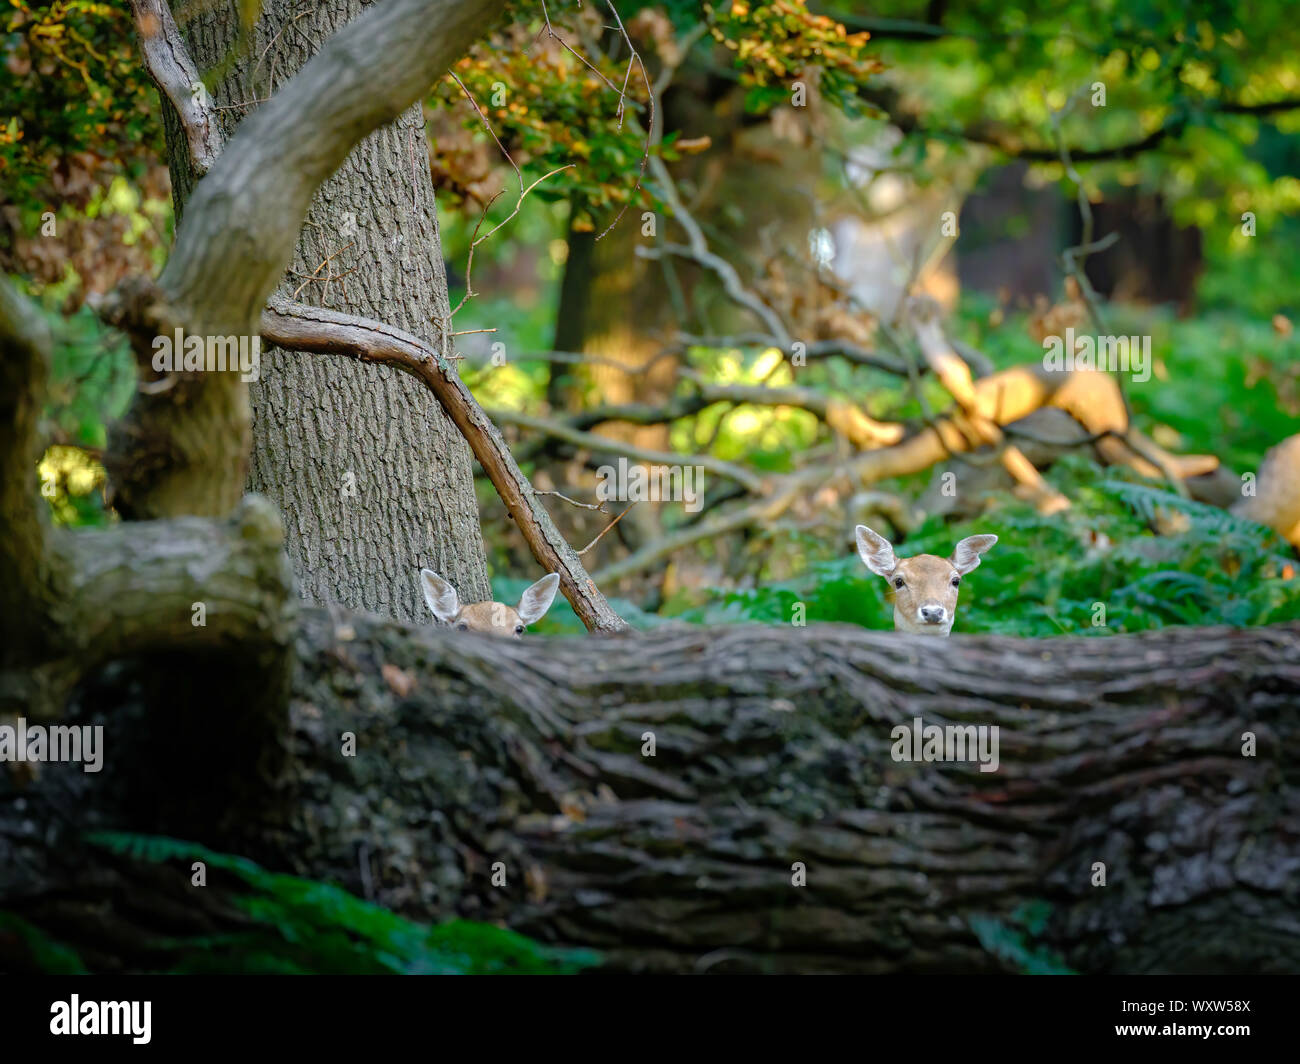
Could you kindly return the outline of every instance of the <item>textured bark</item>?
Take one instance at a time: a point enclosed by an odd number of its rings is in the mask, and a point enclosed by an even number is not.
[[[33,473],[41,441],[37,417],[47,394],[49,339],[28,304],[0,277],[0,414],[8,414],[0,424],[0,509],[7,533],[0,555],[0,717],[25,716],[41,722],[59,717],[74,687],[97,668],[112,662],[152,656],[147,682],[164,691],[163,704],[180,697],[198,720],[227,714],[236,733],[269,754],[285,736],[291,624],[295,608],[277,514],[263,499],[244,499],[230,521],[217,522],[196,518],[118,524],[101,530],[52,529],[47,505],[36,495]],[[228,658],[239,658],[240,668],[231,670]],[[199,683],[202,673],[217,683]]]
[[[380,899],[402,908],[500,919],[544,939],[600,946],[622,967],[682,970],[714,965],[762,970],[993,971],[1003,964],[978,946],[968,920],[1042,899],[1053,907],[1041,943],[1084,971],[1294,970],[1300,963],[1300,788],[1291,752],[1300,747],[1300,625],[1244,631],[1186,630],[1103,640],[952,639],[942,644],[839,626],[691,631],[606,643],[526,641],[510,646],[361,626],[336,663],[304,654],[295,697],[321,710],[318,720],[299,714],[304,796],[318,811],[360,807],[356,829],[327,842],[335,852],[291,847],[305,873],[333,873],[357,889],[356,845],[371,841]],[[928,722],[1000,725],[1002,768],[983,774],[972,764],[893,762],[890,729],[917,716]],[[338,793],[337,733],[355,728],[363,751],[352,770],[354,793]],[[408,670],[418,683],[404,699],[379,679],[382,662]],[[359,685],[343,705],[325,700],[343,672]],[[500,859],[512,875],[509,890],[490,887],[490,864]],[[808,887],[791,887],[791,865],[806,862]],[[1240,756],[1246,730],[1258,734],[1258,757]],[[1092,864],[1107,864],[1107,887],[1091,886]],[[640,754],[646,731],[657,734],[657,757]]]
[[[80,678],[103,663],[148,653],[240,655],[243,669],[228,671],[221,702],[229,701],[228,686],[253,676],[260,711],[283,722],[291,619],[296,611],[291,579],[281,551],[282,532],[277,514],[264,500],[248,496],[227,523],[188,518],[124,524],[78,533],[56,530],[48,553],[60,569],[31,613],[14,617],[15,624],[39,629],[38,620],[53,625],[51,634],[37,645],[25,644],[22,654],[0,654],[0,713],[56,715]]]
[[[247,487],[268,497],[284,514],[289,554],[302,596],[311,603],[339,603],[410,620],[428,620],[415,579],[425,565],[449,577],[467,600],[490,598],[473,485],[470,453],[459,433],[424,389],[396,371],[263,348],[262,378],[249,387],[253,409],[252,458]],[[409,331],[439,350],[448,302],[420,105],[416,104],[364,139],[316,191],[280,292],[306,303],[382,320]],[[287,0],[266,2],[245,55],[212,93],[231,137],[244,105],[270,96],[366,5],[356,0],[337,0],[304,8]],[[219,7],[182,27],[199,68],[214,69],[229,52],[236,31],[233,9]],[[449,4],[438,37],[427,46],[443,51],[485,29],[502,4]],[[172,118],[168,140],[178,201],[192,186],[184,135]],[[257,131],[271,150],[304,151],[302,128],[262,122]],[[404,58],[393,53],[359,56],[353,62],[403,65]]]
[[[980,945],[971,921],[987,916],[1014,928],[1021,906],[1045,902],[1048,916],[1027,944],[1083,972],[1289,971],[1300,967],[1300,779],[1292,755],[1300,745],[1300,624],[1248,630],[1188,629],[1105,639],[913,638],[840,626],[667,630],[636,638],[505,641],[310,611],[301,630],[293,709],[295,734],[289,782],[274,793],[285,816],[183,830],[271,865],[339,883],[421,920],[464,916],[501,921],[544,940],[600,946],[612,968],[665,971],[995,972],[1017,968]],[[221,883],[197,906],[188,905],[188,865],[141,871],[59,846],[40,850],[0,802],[0,870],[10,869],[0,902],[112,966],[139,964],[151,930],[232,926],[217,915]],[[987,774],[970,763],[901,763],[891,759],[891,729],[920,715],[926,723],[1000,725],[1000,769]],[[161,813],[124,820],[108,790],[80,801],[93,823],[156,831]],[[32,810],[62,794],[55,772],[29,795]],[[1242,732],[1257,734],[1257,757],[1242,757]],[[357,757],[340,755],[342,733],[356,733]],[[508,885],[492,887],[492,864],[503,861]],[[1094,862],[1105,862],[1107,886],[1092,886]],[[656,734],[656,757],[641,756],[646,731]],[[794,863],[806,864],[807,886],[792,886]],[[104,951],[105,929],[131,929]],[[115,713],[134,719],[129,699]]]

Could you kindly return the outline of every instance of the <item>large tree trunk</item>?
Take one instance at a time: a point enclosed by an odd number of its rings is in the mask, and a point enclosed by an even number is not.
[[[1288,971],[1299,967],[1300,783],[1291,754],[1300,747],[1300,626],[1164,631],[1130,638],[1036,640],[983,637],[928,640],[838,626],[696,629],[608,639],[503,641],[310,611],[300,631],[290,772],[254,818],[204,821],[174,805],[176,779],[154,779],[132,759],[152,755],[149,718],[107,678],[94,692],[120,746],[103,779],[48,765],[22,808],[0,800],[0,908],[10,908],[108,967],[142,965],[149,931],[224,927],[218,883],[195,909],[186,866],[153,872],[96,858],[74,842],[86,822],[197,838],[300,874],[335,881],[421,920],[462,916],[501,921],[544,940],[598,946],[616,969],[907,972],[1017,970],[1016,949],[985,948],[977,934],[1021,938],[1025,953],[1084,972]],[[891,730],[920,716],[926,723],[1000,726],[1000,768],[982,773],[974,763],[894,761]],[[356,758],[341,755],[343,732],[357,735]],[[48,838],[27,829],[33,817],[52,824]],[[1243,756],[1243,733],[1257,736],[1255,756]],[[655,734],[656,756],[643,756],[647,732]],[[796,863],[806,867],[806,886],[793,885]],[[508,883],[491,885],[498,860]]]
[[[490,598],[468,447],[428,391],[396,370],[266,348],[260,380],[251,385],[253,449],[247,488],[267,496],[284,514],[287,549],[300,592],[309,603],[337,603],[408,620],[429,620],[415,581],[420,567],[434,568],[452,581],[467,602]],[[393,324],[439,347],[449,306],[421,107],[418,103],[391,124],[368,136],[318,191],[302,230],[293,262],[279,292],[309,303]],[[305,7],[290,0],[268,0],[245,52],[234,43],[238,23],[233,6],[219,6],[181,27],[200,70],[216,69],[229,54],[241,55],[212,94],[230,133],[251,109],[239,105],[269,97],[318,50],[324,41],[365,7],[359,0],[334,0]],[[193,184],[184,137],[170,109],[164,107],[178,213]]]

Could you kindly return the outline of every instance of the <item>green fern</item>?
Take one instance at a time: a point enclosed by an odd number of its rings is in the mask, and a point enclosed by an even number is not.
[[[969,923],[978,940],[986,951],[1017,966],[1024,975],[1072,975],[1078,973],[1066,965],[1061,957],[1032,942],[1041,935],[1051,911],[1050,904],[1040,901],[1034,901],[1018,907],[1004,920],[983,916],[970,917]]]
[[[1271,530],[1227,512],[1130,480],[1119,470],[1102,471],[1084,455],[1063,457],[1050,471],[1054,485],[1076,504],[1068,511],[1045,517],[1028,504],[1004,497],[978,518],[953,523],[934,515],[912,531],[898,549],[903,556],[925,553],[947,555],[956,541],[969,534],[993,532],[1000,541],[966,582],[958,608],[956,632],[1037,636],[1074,635],[1098,637],[1176,625],[1254,625],[1300,619],[1300,582],[1287,575],[1297,567],[1290,547]],[[808,558],[798,576],[744,591],[683,593],[665,605],[664,612],[695,623],[790,623],[796,601],[805,604],[808,624],[841,621],[887,630],[894,626],[886,582],[868,573],[854,553],[828,559],[818,556],[816,543],[792,542],[773,551],[788,568],[792,554]],[[1187,528],[1177,535],[1154,535],[1149,524],[1160,509],[1186,515]]]
[[[1195,531],[1201,534],[1234,535],[1250,538],[1269,537],[1275,535],[1265,527],[1220,508],[1183,497],[1151,486],[1118,479],[1106,479],[1099,485],[1102,490],[1110,491],[1126,503],[1148,523],[1155,522],[1160,516],[1160,509],[1176,511],[1186,516]]]

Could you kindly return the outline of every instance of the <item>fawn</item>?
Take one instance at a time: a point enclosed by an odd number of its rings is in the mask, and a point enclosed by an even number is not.
[[[896,631],[945,637],[949,635],[953,624],[961,577],[979,567],[980,555],[996,544],[998,536],[990,534],[970,536],[957,543],[949,560],[928,553],[903,559],[897,558],[889,541],[864,525],[857,525],[856,530],[857,551],[868,569],[889,581],[895,592],[894,613]]]
[[[459,629],[499,635],[522,636],[526,626],[543,617],[553,602],[560,579],[559,573],[550,573],[528,587],[523,593],[517,608],[493,601],[461,605],[455,587],[428,568],[420,571],[420,584],[427,604],[437,619]]]

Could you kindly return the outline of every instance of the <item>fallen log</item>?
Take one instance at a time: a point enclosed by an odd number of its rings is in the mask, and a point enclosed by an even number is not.
[[[198,823],[176,796],[178,771],[158,773],[159,750],[128,740],[148,728],[149,712],[104,683],[93,694],[118,750],[102,780],[46,765],[18,814],[11,783],[0,809],[0,907],[19,914],[112,967],[140,964],[136,943],[189,921],[210,931],[221,886],[188,903],[190,868],[89,874],[102,865],[75,848],[68,825],[178,834],[314,879],[333,881],[421,921],[462,917],[501,922],[546,942],[598,947],[612,969],[640,971],[1001,972],[1038,964],[1084,972],[1256,972],[1300,969],[1300,793],[1300,624],[1248,629],[1172,629],[1135,636],[1038,640],[975,636],[928,640],[837,625],[673,630],[599,640],[531,638],[516,642],[308,610],[299,628],[288,773],[265,777],[266,813],[234,824]],[[999,728],[996,772],[969,761],[898,761],[891,755],[917,717],[926,725]],[[253,753],[225,767],[251,787],[259,780]],[[20,830],[39,808],[50,820],[34,838]]]

